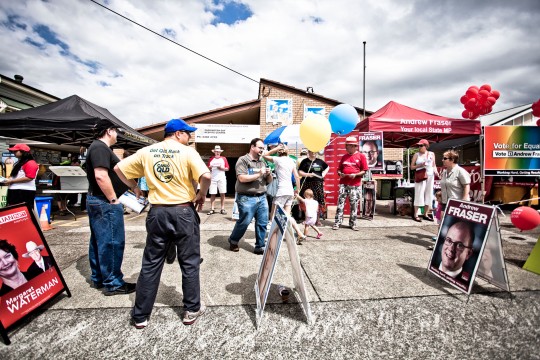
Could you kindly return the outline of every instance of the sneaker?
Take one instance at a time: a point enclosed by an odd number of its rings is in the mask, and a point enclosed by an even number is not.
[[[320,239],[323,235],[323,233],[319,233],[318,235],[317,233],[316,239]]]
[[[264,253],[265,248],[264,247],[258,248],[256,247],[254,250],[254,254],[261,255],[265,254]]]
[[[131,319],[131,324],[137,329],[144,329],[148,324],[148,320],[147,320],[142,321],[144,322],[136,323],[134,319]]]
[[[122,295],[129,294],[135,292],[136,288],[136,284],[134,283],[127,283],[127,282],[118,288],[110,291],[105,291],[104,294],[105,296]]]
[[[354,225],[350,227],[352,228],[351,229],[354,231],[359,231],[360,229],[358,226]]]
[[[431,245],[426,248],[428,250],[433,250],[434,249],[434,245]]]
[[[234,244],[230,243],[230,250],[234,252],[239,252],[239,246],[236,244]]]
[[[194,324],[199,317],[205,313],[206,307],[202,302],[199,311],[195,312],[185,311],[183,319],[183,324],[186,325],[190,325]]]
[[[434,236],[430,239],[435,242],[436,242],[438,237],[436,236]]]
[[[103,284],[92,281],[91,283],[91,287],[95,289],[102,289],[104,287]]]
[[[334,224],[332,228],[332,230],[338,230],[339,229],[339,225],[338,224]]]

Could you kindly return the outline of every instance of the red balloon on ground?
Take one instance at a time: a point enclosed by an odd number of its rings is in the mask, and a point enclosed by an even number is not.
[[[534,209],[530,207],[526,206],[521,206],[512,211],[511,216],[511,220],[512,224],[521,230],[531,230],[537,227],[540,223],[540,213]]]

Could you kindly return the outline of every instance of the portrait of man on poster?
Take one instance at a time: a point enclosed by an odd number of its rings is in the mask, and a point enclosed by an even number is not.
[[[471,278],[472,273],[478,260],[478,255],[473,246],[475,238],[475,224],[471,222],[459,220],[455,221],[452,217],[447,217],[447,225],[443,224],[443,231],[437,243],[436,249],[432,259],[431,268],[436,269],[441,273],[444,273],[447,278],[454,279],[456,283],[462,287],[468,288]],[[447,228],[446,233],[444,233],[444,228]]]

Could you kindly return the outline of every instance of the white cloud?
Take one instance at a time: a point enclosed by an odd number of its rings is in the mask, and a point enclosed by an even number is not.
[[[212,26],[211,1],[107,1],[108,7],[161,34],[174,34],[173,40],[253,79],[267,78],[301,88],[312,86],[316,93],[362,107],[363,41],[367,41],[366,67],[366,109],[374,111],[392,100],[439,115],[459,117],[462,110],[459,98],[470,85],[488,83],[501,92],[501,97],[493,111],[534,101],[540,97],[540,45],[537,41],[540,32],[534,21],[540,12],[540,3],[535,0],[514,2],[481,0],[473,2],[420,0],[405,2],[394,0],[361,1],[255,0],[243,1],[253,12],[252,18],[229,25]],[[89,1],[59,0],[51,1],[27,0],[0,3],[0,36],[3,42],[0,57],[0,73],[7,76],[23,74],[25,83],[60,97],[77,94],[106,108],[134,128],[257,98],[258,87],[256,83],[206,60],[133,24]],[[32,30],[35,25],[47,25],[69,48],[74,57],[63,56],[59,46],[50,44],[40,49],[25,42],[26,37],[43,42]],[[26,25],[26,30],[8,22],[8,16],[17,16],[15,22]],[[95,62],[100,66],[95,73],[83,62]]]

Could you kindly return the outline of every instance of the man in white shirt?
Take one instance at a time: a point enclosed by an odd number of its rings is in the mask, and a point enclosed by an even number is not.
[[[220,214],[226,214],[225,205],[225,197],[227,185],[226,180],[226,176],[225,172],[229,170],[229,165],[227,159],[220,155],[223,151],[220,146],[221,145],[216,145],[213,150],[214,156],[210,158],[208,164],[208,168],[211,169],[211,182],[209,190],[211,197],[210,201],[211,203],[211,208],[207,215],[211,215],[215,213],[214,205],[216,196],[219,190],[221,202],[221,207]]]

